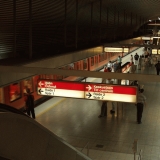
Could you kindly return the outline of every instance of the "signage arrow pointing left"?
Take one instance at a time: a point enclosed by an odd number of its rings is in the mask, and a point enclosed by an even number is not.
[[[41,95],[41,92],[43,92],[40,88],[38,91]]]
[[[38,83],[41,88],[43,84],[43,83],[41,81]]]

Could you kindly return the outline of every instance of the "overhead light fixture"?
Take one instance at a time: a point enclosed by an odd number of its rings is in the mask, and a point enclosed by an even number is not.
[[[149,20],[149,22],[152,22],[152,20]]]
[[[160,20],[160,17],[158,17],[158,20]]]

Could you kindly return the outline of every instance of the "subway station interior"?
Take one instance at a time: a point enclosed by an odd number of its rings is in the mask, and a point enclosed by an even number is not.
[[[160,142],[159,138],[160,132],[160,110],[159,106],[160,102],[160,82],[159,70],[155,67],[160,60],[160,0],[60,0],[29,0],[27,1],[15,0],[0,1],[0,119],[0,160],[160,160]],[[131,85],[134,80],[138,81],[140,88],[144,90],[144,94],[146,98],[146,105],[144,105],[141,123],[137,123],[137,115],[139,87]],[[25,98],[29,88],[34,98],[35,119],[27,115],[25,108]],[[119,55],[121,58],[121,66],[116,72],[113,66],[110,73],[103,70],[111,61],[114,66],[117,62]],[[100,114],[103,102],[106,102],[106,116],[100,116]],[[141,62],[133,59],[137,53],[141,58]],[[131,71],[132,65],[133,61],[136,67],[134,72]]]

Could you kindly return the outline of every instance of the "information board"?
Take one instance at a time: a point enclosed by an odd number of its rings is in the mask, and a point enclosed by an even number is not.
[[[77,98],[100,100],[112,101],[125,102],[136,103],[137,97],[137,87],[132,86],[112,85],[105,84],[89,83],[68,82],[61,81],[43,80],[39,80],[38,82],[38,86],[37,91],[39,95],[56,96],[64,97]]]
[[[99,84],[85,84],[85,98],[88,99],[92,99],[103,100],[110,101],[127,102],[131,102],[135,103],[136,101],[137,89],[136,87],[128,86],[111,85]]]

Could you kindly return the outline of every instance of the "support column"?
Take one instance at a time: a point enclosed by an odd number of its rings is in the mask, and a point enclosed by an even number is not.
[[[126,22],[125,15],[125,9],[124,11],[124,26]]]
[[[93,18],[93,2],[91,2],[91,21],[90,34],[90,41],[92,41],[92,30]]]
[[[137,24],[137,13],[136,15],[136,26]]]
[[[76,0],[76,21],[75,34],[75,47],[77,50],[78,37],[78,0]]]
[[[108,27],[109,17],[109,8],[107,8],[107,25]]]
[[[17,46],[16,35],[16,0],[13,0],[13,17],[14,31],[14,44],[13,49],[14,47],[13,52],[13,57],[16,57],[16,50]]]
[[[115,34],[116,28],[116,7],[114,7],[114,26],[113,30],[114,28],[113,38],[115,41],[116,37],[116,32]]]
[[[133,20],[132,11],[131,13],[131,27],[132,25],[132,18]]]
[[[118,13],[118,21],[117,28],[119,25],[119,10]]]
[[[102,15],[101,17],[102,7],[102,0],[100,0],[100,20],[99,24],[100,22],[99,29],[99,40],[101,43],[101,26],[102,28],[101,23],[101,19]]]
[[[67,37],[66,33],[67,29],[67,0],[65,0],[65,8],[64,21],[64,45],[66,48],[67,44]]]
[[[32,56],[32,0],[29,0],[29,57],[31,60]]]
[[[106,31],[108,26],[109,20],[109,8],[107,8],[107,20],[106,25],[107,23]],[[106,40],[107,38],[107,33],[106,35]]]

